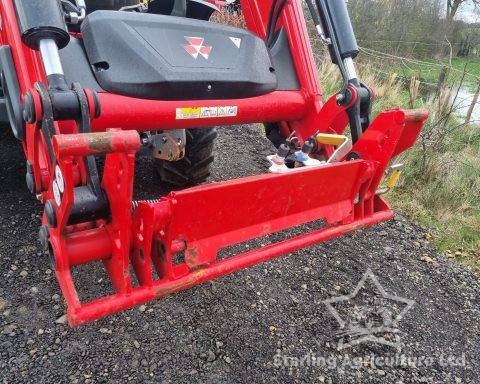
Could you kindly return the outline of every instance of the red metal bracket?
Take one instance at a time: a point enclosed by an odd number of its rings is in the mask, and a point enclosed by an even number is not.
[[[59,223],[56,228],[50,228],[50,247],[56,259],[56,273],[68,305],[68,318],[72,327],[232,272],[356,230],[391,218],[393,213],[376,191],[390,159],[408,147],[417,137],[428,113],[424,111],[409,112],[394,110],[380,115],[354,147],[362,159],[319,167],[298,169],[290,173],[277,175],[269,174],[201,186],[172,193],[157,203],[140,202],[132,219],[132,199],[134,164],[134,155],[139,146],[138,132],[112,130],[106,133],[54,136],[55,153],[65,181],[65,191],[58,211]],[[80,226],[67,226],[68,216],[73,204],[74,173],[72,163],[76,157],[107,154],[102,185],[108,196],[112,219],[108,222],[100,220]],[[116,293],[110,296],[86,303],[80,303],[70,272],[72,266],[93,262],[102,260]],[[226,247],[307,223],[319,220],[325,219],[325,225],[303,235],[222,260],[218,259],[219,251]],[[132,266],[139,285],[133,287],[130,265]],[[178,261],[174,255],[183,253],[183,260]]]
[[[389,160],[414,144],[428,115],[426,111],[389,111],[380,115],[352,149],[360,155],[359,160],[309,169],[302,169],[283,175],[264,175],[203,186],[173,193],[154,204],[140,203],[135,213],[132,208],[135,153],[140,144],[138,131],[160,130],[264,122],[280,123],[282,133],[286,136],[293,130],[303,141],[315,132],[342,134],[348,123],[347,107],[338,106],[334,96],[323,106],[320,85],[300,1],[288,1],[277,25],[286,31],[300,86],[298,90],[285,90],[247,99],[170,101],[137,99],[100,91],[97,99],[86,89],[89,106],[99,102],[101,107],[96,113],[90,108],[92,134],[77,134],[75,121],[55,121],[55,160],[52,165],[42,133],[37,124],[27,124],[26,140],[22,144],[34,174],[35,188],[44,202],[49,201],[50,214],[56,218],[47,230],[47,214],[44,215],[42,233],[48,232],[48,246],[55,263],[56,274],[67,303],[69,324],[75,326],[200,283],[310,245],[389,219],[394,213],[376,192]],[[35,83],[46,83],[45,75],[39,54],[22,43],[13,0],[1,0],[0,15],[4,27],[0,29],[0,43],[11,48],[22,94],[33,88]],[[106,155],[102,186],[107,196],[111,217],[70,225],[69,218],[75,203],[75,188],[88,186],[83,156]],[[110,296],[88,302],[80,302],[71,274],[72,267],[96,261],[103,263],[115,292]],[[326,226],[306,234],[223,260],[217,258],[222,248],[324,218]],[[272,1],[240,0],[247,28],[261,37],[265,36]],[[176,108],[236,106],[236,115],[207,118],[177,119]],[[37,117],[43,114],[38,95],[32,90]],[[183,261],[175,260],[176,253],[184,253]],[[131,265],[139,285],[134,287]],[[326,146],[323,150],[328,157],[333,148]],[[121,130],[109,130],[112,126]]]

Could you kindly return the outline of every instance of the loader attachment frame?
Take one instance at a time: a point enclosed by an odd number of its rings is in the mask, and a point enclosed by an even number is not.
[[[367,115],[373,92],[353,79],[340,94],[334,95],[324,104],[314,59],[300,1],[287,0],[275,26],[288,40],[299,89],[279,90],[259,96],[239,99],[170,101],[141,99],[90,89],[81,83],[63,84],[58,73],[50,73],[62,63],[50,59],[51,46],[43,44],[42,57],[34,41],[25,38],[30,20],[18,21],[15,7],[23,3],[18,0],[3,0],[0,4],[0,41],[9,60],[2,61],[1,72],[13,74],[21,100],[12,100],[22,106],[24,123],[16,126],[27,160],[27,185],[45,207],[39,239],[48,251],[66,302],[69,325],[76,326],[314,244],[390,219],[394,214],[378,192],[380,183],[391,160],[414,144],[428,115],[426,110],[409,111],[395,110],[382,113],[371,124]],[[172,192],[167,196],[157,196],[153,201],[135,202],[133,196],[135,155],[142,144],[139,133],[144,131],[210,127],[259,122],[278,123],[281,135],[286,138],[294,133],[302,143],[319,135],[343,135],[348,126],[356,126],[353,146],[348,154],[332,163],[317,163],[280,174],[266,174],[210,184]],[[82,302],[79,297],[82,286],[75,285],[71,268],[97,262],[103,263],[115,293],[92,301]],[[221,258],[222,249],[304,224],[310,224],[304,234],[227,258]],[[240,0],[248,31],[263,39],[266,37],[272,1]],[[335,144],[318,141],[316,151],[326,160],[339,151]],[[65,45],[69,38],[81,41],[79,34],[64,35],[60,28],[55,28],[57,44]],[[106,156],[101,181],[94,157]]]
[[[68,305],[68,319],[72,327],[136,305],[194,286],[203,282],[360,229],[393,218],[393,211],[376,191],[391,157],[404,150],[418,135],[427,115],[426,111],[409,111],[395,110],[381,114],[353,148],[358,153],[369,153],[365,159],[297,170],[284,174],[267,174],[205,185],[171,193],[155,202],[137,202],[132,206],[134,155],[140,144],[139,135],[134,131],[121,131],[111,130],[105,133],[62,135],[54,137],[55,154],[64,179],[65,189],[57,228],[50,232],[50,249],[60,284]],[[112,220],[91,228],[68,233],[68,216],[73,204],[74,177],[72,163],[77,156],[87,156],[106,154],[103,183],[112,211]],[[71,267],[97,261],[103,261],[117,294],[86,303],[80,303],[71,275]],[[219,259],[219,251],[224,248],[300,225],[315,222],[310,232],[225,259]],[[134,287],[130,270],[131,265],[139,285]],[[324,225],[318,225],[318,219],[324,219]],[[183,254],[179,261],[174,255]]]

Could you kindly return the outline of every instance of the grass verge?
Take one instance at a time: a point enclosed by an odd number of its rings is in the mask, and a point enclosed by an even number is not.
[[[418,63],[397,61],[388,63],[383,63],[389,71],[393,71],[403,77],[408,79],[414,76],[426,83],[430,83],[433,88],[438,83],[443,67],[449,67],[450,63],[448,59],[434,61],[434,60],[423,61]],[[475,90],[480,80],[480,60],[476,59],[464,58],[457,57],[452,59],[451,68],[448,73],[447,83],[457,85],[461,84]]]
[[[432,116],[425,127],[423,139],[413,148],[402,155],[398,161],[406,164],[404,176],[398,188],[386,197],[396,210],[429,229],[432,236],[432,242],[449,256],[471,266],[476,272],[480,274],[480,163],[480,127],[472,125],[467,126],[459,124],[453,113],[444,122],[442,111],[435,111],[436,106],[431,106]],[[409,93],[395,75],[397,67],[385,68],[380,75],[374,66],[360,62],[359,73],[362,81],[376,89],[377,99],[374,105],[374,115],[388,109],[397,107],[408,108],[409,100]],[[319,72],[325,96],[330,95],[338,91],[340,84],[338,72],[335,66],[326,61],[320,65]],[[415,101],[415,107],[429,107],[421,97]],[[454,63],[458,69],[465,65],[465,59],[455,59]],[[480,63],[476,63],[475,69],[480,76]]]

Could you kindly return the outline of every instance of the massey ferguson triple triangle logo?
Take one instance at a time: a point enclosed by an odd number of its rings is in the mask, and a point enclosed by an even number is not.
[[[205,39],[204,38],[194,37],[189,37],[185,36],[185,39],[191,44],[183,46],[186,51],[195,59],[197,59],[199,55],[203,56],[206,59],[208,59],[210,54],[212,50],[212,46],[204,46],[203,44]]]

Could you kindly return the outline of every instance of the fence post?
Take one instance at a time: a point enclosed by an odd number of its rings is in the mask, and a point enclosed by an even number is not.
[[[437,97],[441,97],[440,96],[445,86],[449,73],[449,69],[451,69],[447,66],[444,66],[441,71],[439,77],[437,87]]]
[[[413,76],[411,79],[409,90],[409,106],[412,110],[414,108],[414,104],[418,94],[420,83],[421,82],[415,78],[417,77]]]
[[[469,124],[471,120],[472,115],[476,105],[478,102],[480,95],[480,82],[479,80],[477,89],[472,101],[472,102],[467,113],[465,124]]]

